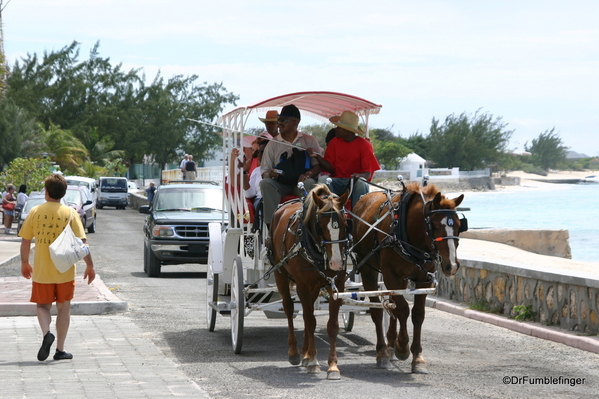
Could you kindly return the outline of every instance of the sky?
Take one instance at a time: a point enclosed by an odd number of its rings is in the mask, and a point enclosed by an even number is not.
[[[164,77],[198,75],[198,82],[222,83],[226,90],[240,96],[236,106],[248,105],[271,97],[298,91],[334,91],[354,95],[382,105],[381,113],[370,117],[370,128],[389,128],[395,134],[406,138],[417,132],[428,135],[433,117],[443,122],[448,115],[486,113],[500,119],[513,132],[508,149],[521,151],[542,133],[554,128],[564,145],[577,152],[592,156],[599,155],[599,1],[508,0],[498,1],[475,0],[419,1],[389,0],[354,1],[320,0],[277,1],[245,0],[162,0],[1,0],[6,8],[2,13],[5,52],[10,65],[28,54],[56,51],[75,41],[81,43],[81,59],[86,59],[94,44],[100,41],[100,55],[127,69],[142,68],[150,81],[159,71]],[[245,127],[261,126],[256,118]]]

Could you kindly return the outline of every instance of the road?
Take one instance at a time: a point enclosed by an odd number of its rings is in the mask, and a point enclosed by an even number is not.
[[[341,333],[339,345],[339,365],[342,376],[341,381],[326,381],[327,336],[324,327],[327,319],[319,317],[317,329],[319,356],[323,372],[318,375],[309,375],[300,367],[292,366],[287,362],[286,321],[279,319],[266,319],[263,313],[254,312],[246,318],[242,354],[234,355],[231,346],[229,318],[218,316],[215,332],[208,332],[205,326],[205,265],[165,266],[161,278],[148,278],[143,272],[143,243],[142,228],[144,216],[129,208],[122,210],[107,208],[98,211],[97,233],[88,235],[97,270],[107,286],[130,305],[129,315],[164,353],[182,368],[186,374],[215,398],[389,398],[408,397],[431,398],[572,398],[597,397],[599,390],[599,355],[514,332],[429,308],[423,328],[423,348],[430,375],[414,375],[410,373],[410,361],[393,363],[392,369],[383,370],[375,368],[374,328],[368,316],[357,317],[353,331]],[[571,379],[574,384],[564,384],[564,377]],[[295,326],[304,327],[299,318]]]

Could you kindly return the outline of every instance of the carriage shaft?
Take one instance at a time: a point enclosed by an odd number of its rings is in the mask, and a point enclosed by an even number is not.
[[[419,289],[390,290],[370,291],[365,291],[343,292],[333,293],[333,299],[342,299],[346,298],[357,299],[360,297],[371,296],[383,296],[406,295],[422,295],[433,294],[436,292],[436,288],[423,288]]]

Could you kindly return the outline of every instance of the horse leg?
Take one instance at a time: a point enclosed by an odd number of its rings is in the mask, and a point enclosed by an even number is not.
[[[392,297],[397,307],[396,308],[393,313],[397,320],[394,322],[390,322],[388,333],[389,344],[393,343],[396,357],[400,360],[404,360],[408,359],[410,354],[409,345],[409,337],[407,325],[407,321],[410,313],[409,305],[402,295]],[[397,331],[396,324],[398,320],[400,325],[398,335],[394,335]]]
[[[321,371],[320,366],[316,357],[317,353],[315,342],[316,319],[314,315],[314,303],[318,296],[319,290],[315,289],[315,294],[312,293],[305,287],[298,285],[297,290],[300,301],[302,305],[304,324],[304,342],[302,348],[303,359],[302,360],[302,366],[307,367],[307,372],[310,374],[316,374]]]
[[[383,326],[383,314],[384,310],[381,308],[370,308],[371,319],[375,325],[376,337],[376,360],[378,368],[390,368],[390,360],[388,348],[385,338],[385,334]],[[378,272],[369,266],[363,268],[361,273],[363,285],[365,291],[376,291],[379,289],[378,284]],[[370,302],[380,303],[381,301],[379,296],[369,297]]]
[[[337,351],[336,343],[339,330],[339,319],[338,321],[340,307],[342,304],[342,299],[332,300],[333,292],[329,286],[328,290],[330,299],[329,304],[329,319],[327,325],[327,331],[329,338],[330,351],[329,352],[327,376],[327,380],[336,380],[340,379],[340,372],[338,368],[338,360],[336,351]],[[340,292],[344,292],[344,276],[337,280],[341,282],[337,287]]]
[[[293,320],[294,310],[294,304],[291,296],[289,284],[289,279],[281,273],[275,273],[275,278],[278,289],[282,298],[283,306],[288,322],[288,344],[289,348],[288,353],[288,360],[292,365],[296,365],[300,364],[300,356],[297,344],[297,338],[295,333]]]
[[[426,367],[426,362],[422,354],[421,337],[422,327],[425,317],[425,307],[426,295],[414,295],[414,304],[412,310],[413,336],[413,341],[411,346],[412,358],[413,356],[412,365],[412,373],[427,374],[429,373]]]

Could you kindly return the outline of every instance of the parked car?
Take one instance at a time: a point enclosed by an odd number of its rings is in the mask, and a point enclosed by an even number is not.
[[[65,176],[68,185],[84,186],[88,188],[92,195],[96,203],[98,198],[97,184],[98,186],[97,180],[88,177],[76,176]]]
[[[87,187],[81,186],[67,186],[67,190],[64,198],[65,198],[69,206],[72,206],[79,214],[84,227],[88,233],[95,233],[96,229],[96,202]]]
[[[113,206],[117,209],[125,209],[128,203],[127,179],[123,177],[99,177],[98,198],[98,208],[101,209],[105,206]]]
[[[197,263],[206,264],[208,259],[209,234],[208,224],[212,222],[220,222],[227,219],[227,213],[223,206],[223,188],[216,184],[192,183],[163,185],[157,188],[153,201],[150,205],[141,205],[139,212],[148,214],[143,228],[144,234],[144,270],[149,277],[159,277],[162,265],[173,265],[189,263]]]
[[[17,221],[17,233],[19,233],[22,226],[28,214],[32,208],[36,206],[46,202],[45,195],[39,192],[35,192],[30,194],[24,205],[19,217]],[[64,197],[61,199],[61,203],[65,205],[69,205]]]

